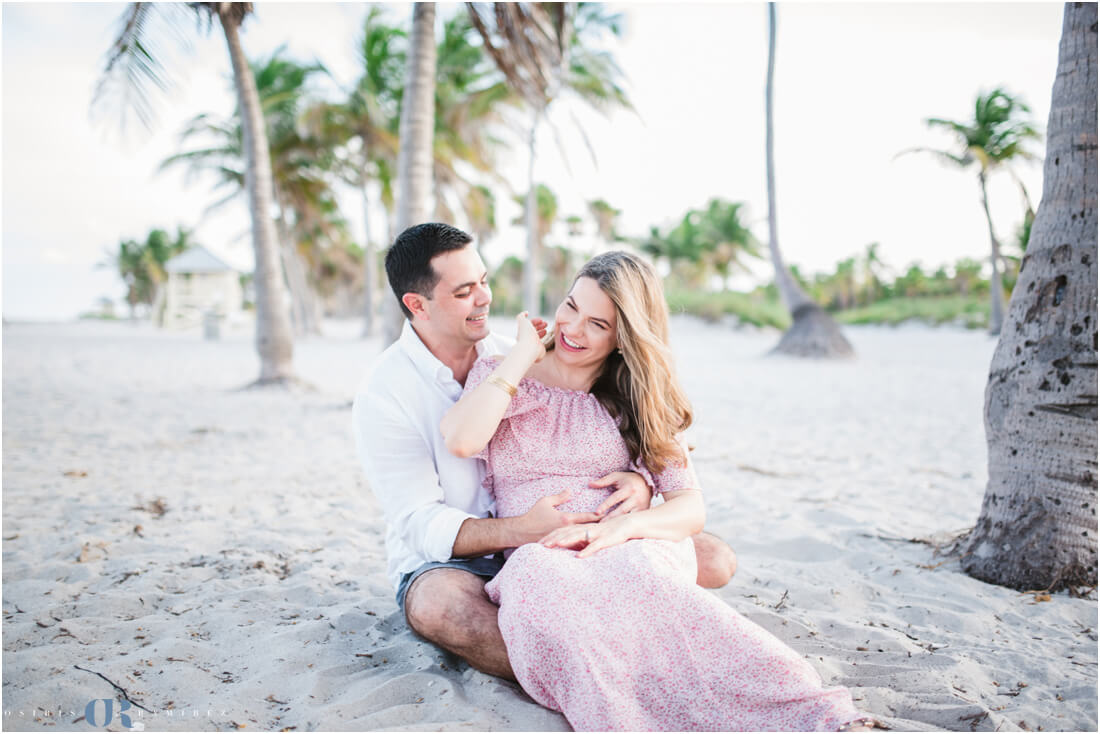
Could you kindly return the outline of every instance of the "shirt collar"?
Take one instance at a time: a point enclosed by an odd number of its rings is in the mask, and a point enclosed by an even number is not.
[[[409,356],[416,368],[426,380],[446,384],[450,382],[455,382],[452,370],[438,359],[427,347],[413,328],[411,322],[406,318],[399,340],[402,347]],[[479,358],[485,356],[485,351],[489,348],[484,338],[475,345],[476,350]]]

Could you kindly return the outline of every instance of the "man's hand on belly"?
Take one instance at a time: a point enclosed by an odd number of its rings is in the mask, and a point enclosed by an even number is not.
[[[599,521],[600,515],[596,513],[581,513],[563,512],[556,509],[559,505],[566,503],[571,497],[571,490],[566,490],[557,494],[544,497],[538,500],[527,513],[519,517],[524,538],[522,543],[536,542],[554,530],[571,525],[583,523],[593,523]]]

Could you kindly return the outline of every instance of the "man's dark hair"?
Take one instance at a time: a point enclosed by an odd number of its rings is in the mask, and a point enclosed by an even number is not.
[[[473,241],[470,235],[450,225],[441,223],[423,223],[408,228],[401,233],[387,252],[384,261],[388,280],[406,318],[411,319],[412,314],[402,301],[403,294],[412,292],[429,298],[440,278],[431,265],[431,260],[438,255],[450,251],[461,249]]]

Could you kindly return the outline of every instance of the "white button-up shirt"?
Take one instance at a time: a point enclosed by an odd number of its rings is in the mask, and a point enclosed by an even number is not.
[[[484,470],[481,460],[455,457],[447,450],[439,426],[444,415],[460,397],[463,390],[450,369],[430,352],[407,320],[399,340],[380,355],[372,371],[360,384],[353,405],[353,423],[357,452],[373,492],[381,504],[385,519],[389,577],[396,589],[403,575],[430,561],[449,561],[460,526],[468,518],[486,518],[493,508],[492,498],[482,485]],[[476,345],[479,356],[506,353],[508,342],[492,334]]]

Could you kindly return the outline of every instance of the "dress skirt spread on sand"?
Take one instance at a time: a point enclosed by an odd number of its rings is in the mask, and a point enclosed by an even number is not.
[[[861,716],[845,687],[824,688],[816,671],[793,650],[695,583],[697,571],[693,543],[646,539],[629,541],[580,560],[574,551],[531,543],[514,550],[501,572],[485,588],[491,599],[500,606],[499,623],[516,679],[536,702],[563,713],[576,730],[835,730]],[[639,471],[660,492],[699,486],[691,466],[671,466],[655,477],[633,464],[614,420],[592,394],[550,387],[526,377],[512,400],[499,429],[480,457],[487,462],[486,484],[494,494],[498,517],[521,516],[540,498],[569,489],[573,495],[559,510],[591,513],[614,489],[589,489],[588,481],[615,471]],[[484,358],[473,366],[464,389],[473,390],[495,367],[497,362]]]

